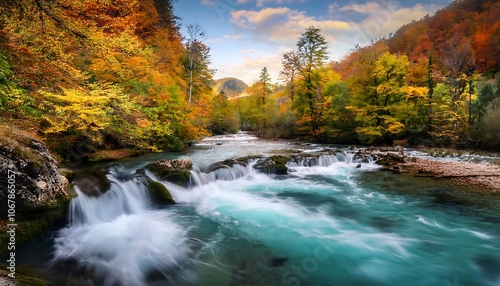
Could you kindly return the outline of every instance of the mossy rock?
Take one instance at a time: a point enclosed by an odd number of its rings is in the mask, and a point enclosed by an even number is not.
[[[18,281],[16,285],[17,286],[48,286],[49,284],[45,281],[41,279],[33,277],[23,276],[21,276],[17,279]]]
[[[403,154],[396,153],[392,153],[388,152],[388,153],[382,155],[378,155],[380,156],[376,161],[377,164],[385,166],[392,166],[397,165],[401,163],[405,163],[406,161],[406,156]]]
[[[189,185],[191,173],[190,171],[192,168],[192,164],[189,160],[185,159],[174,159],[168,160],[159,160],[149,164],[145,167],[160,179],[185,187]]]
[[[36,277],[39,276],[31,268],[24,266],[16,265],[15,279],[9,278],[8,281],[4,281],[5,284],[6,285],[27,286],[47,286],[51,284],[44,280]],[[0,276],[7,278],[9,271],[0,270]],[[5,269],[4,265],[1,267]],[[4,285],[4,284],[0,283],[0,285]]]
[[[17,266],[16,269],[17,286],[46,286],[51,284],[37,277],[38,276],[33,269],[23,266]]]
[[[150,192],[153,201],[160,203],[169,204],[175,204],[175,202],[167,188],[161,183],[149,179],[147,186]]]
[[[217,162],[209,166],[205,171],[207,173],[215,171],[222,168],[232,167],[235,165],[247,166],[248,162],[251,160],[259,159],[263,157],[259,156],[251,155],[252,156],[247,156],[239,158],[235,158],[227,159],[223,161],[219,162]]]
[[[148,189],[151,195],[151,199],[155,202],[163,204],[175,204],[175,201],[166,187],[161,183],[153,180],[148,176],[146,174],[145,169],[140,169],[135,172],[142,180],[145,185]]]
[[[33,239],[38,235],[54,226],[57,223],[65,219],[71,197],[66,197],[64,198],[60,198],[55,202],[51,203],[53,207],[48,209],[29,212],[20,212],[16,214],[16,246],[19,246]],[[0,226],[0,241],[9,241],[9,235],[7,232],[7,226]],[[2,244],[0,251],[0,255],[5,253],[8,251],[7,244]]]
[[[286,164],[289,160],[290,159],[286,156],[280,155],[276,155],[260,160],[255,166],[255,167],[265,173],[271,174],[284,175],[288,174],[288,168]]]
[[[67,182],[72,183],[74,178],[75,178],[76,174],[74,171],[64,168],[60,168],[58,171],[60,175],[64,176],[69,181]]]

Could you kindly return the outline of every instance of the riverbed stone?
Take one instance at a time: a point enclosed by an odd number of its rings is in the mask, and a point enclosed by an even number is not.
[[[235,165],[247,166],[247,165],[251,160],[255,160],[263,158],[259,156],[249,155],[251,156],[247,156],[238,158],[233,158],[227,159],[223,161],[214,163],[209,166],[206,170],[203,170],[207,173],[209,173],[217,170],[223,168],[232,167]]]
[[[152,162],[145,167],[160,179],[185,187],[189,185],[192,166],[192,162],[187,159],[164,159]]]
[[[284,175],[288,174],[288,168],[286,164],[289,160],[290,159],[286,156],[280,155],[276,155],[269,157],[260,159],[257,163],[256,162],[255,168],[265,173],[271,174]]]
[[[136,171],[136,175],[142,180],[144,184],[148,189],[150,193],[151,198],[153,202],[163,204],[174,204],[176,203],[172,196],[170,192],[162,183],[155,181],[146,175],[145,169],[140,169]]]
[[[111,187],[111,183],[107,177],[108,172],[103,169],[90,169],[92,170],[77,171],[72,174],[72,184],[77,185],[81,192],[88,196],[93,197],[98,197],[108,191]]]

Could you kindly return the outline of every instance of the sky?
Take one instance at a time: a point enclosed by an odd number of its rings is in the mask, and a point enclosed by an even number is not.
[[[404,1],[374,0],[177,0],[174,6],[176,15],[181,18],[180,23],[182,27],[181,31],[185,36],[188,24],[199,24],[204,30],[206,34],[204,41],[211,49],[212,68],[216,70],[215,79],[227,77],[236,77],[250,85],[257,80],[263,67],[267,67],[273,80],[277,83],[283,53],[296,49],[296,44],[301,34],[310,26],[319,27],[329,44],[329,60],[338,60],[345,56],[358,44],[362,46],[369,44],[371,40],[387,36],[403,25],[419,19],[428,14],[432,15],[438,10],[450,4],[453,0],[408,0]]]

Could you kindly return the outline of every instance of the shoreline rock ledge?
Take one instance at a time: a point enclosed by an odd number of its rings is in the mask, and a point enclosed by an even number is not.
[[[68,204],[71,198],[68,180],[57,171],[57,163],[50,153],[44,143],[18,130],[2,130],[0,138],[0,180],[1,184],[0,195],[0,240],[8,239],[6,229],[7,223],[16,224],[16,247],[28,241],[41,232],[49,228],[55,223],[61,220],[67,212]],[[7,244],[1,244],[0,254],[7,252]],[[15,198],[9,196],[8,189],[15,189]],[[9,219],[8,212],[14,212],[15,216]]]
[[[65,177],[59,174],[56,160],[52,157],[44,143],[22,134],[18,134],[15,138],[0,141],[0,172],[2,175],[2,180],[9,184],[13,182],[15,190],[15,207],[16,213],[28,212],[53,208],[61,198],[65,200],[71,197],[68,191],[69,183]],[[7,207],[8,193],[7,188],[2,188],[0,195],[0,213],[7,213]],[[9,174],[14,177],[10,182],[7,179]]]

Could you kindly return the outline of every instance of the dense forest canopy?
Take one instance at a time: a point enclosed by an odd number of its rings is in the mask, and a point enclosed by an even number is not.
[[[90,152],[107,148],[138,148],[156,150],[172,150],[182,148],[185,141],[209,134],[208,127],[212,113],[210,106],[213,99],[210,84],[213,72],[208,68],[210,48],[204,45],[200,38],[190,42],[181,36],[179,19],[174,14],[172,0],[124,1],[59,1],[23,0],[2,2],[0,25],[0,46],[2,78],[2,106],[4,117],[27,129],[34,130],[47,141],[52,149],[64,154],[64,148],[78,144],[80,149]],[[192,104],[188,106],[185,91],[192,85]],[[192,73],[187,72],[186,60],[189,56],[194,61]]]
[[[468,146],[498,148],[500,121],[500,48],[500,2],[465,0],[455,2],[433,15],[405,25],[387,38],[378,40],[365,47],[354,47],[351,53],[340,61],[327,63],[328,43],[318,27],[309,27],[297,40],[296,50],[283,54],[280,83],[272,83],[266,67],[262,67],[260,78],[241,95],[227,100],[229,94],[214,85],[209,46],[204,41],[204,29],[196,24],[188,25],[188,36],[183,38],[180,32],[180,19],[175,15],[172,0],[117,1],[3,0],[0,9],[0,103],[3,124],[15,125],[45,139],[50,148],[64,157],[70,147],[86,154],[105,149],[135,148],[158,151],[182,149],[186,142],[211,134],[235,131],[239,129],[254,130],[264,137],[283,138],[297,138],[334,143],[392,144],[396,139],[406,139],[415,144]]]

